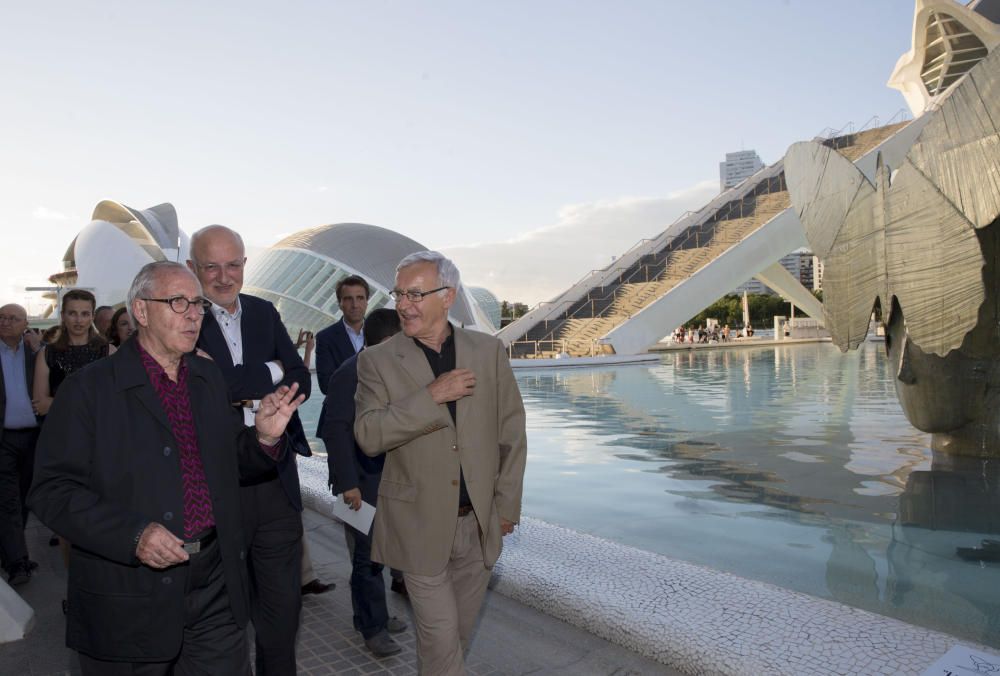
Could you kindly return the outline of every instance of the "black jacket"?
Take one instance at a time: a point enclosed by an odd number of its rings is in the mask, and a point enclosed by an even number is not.
[[[285,374],[281,384],[288,385],[296,381],[299,385],[299,392],[308,398],[311,392],[311,376],[290,338],[278,312],[272,303],[254,296],[239,294],[242,309],[241,330],[243,349],[243,365],[234,365],[225,337],[212,312],[208,312],[204,317],[197,347],[208,353],[218,365],[228,386],[229,396],[232,402],[247,399],[260,399],[275,390],[266,361],[281,360]],[[302,510],[299,481],[293,454],[286,454],[278,467],[279,478],[289,501],[296,510]],[[287,431],[293,450],[300,455],[309,456],[311,452],[297,411],[289,423]]]
[[[353,344],[347,333],[343,318],[316,334],[316,370],[318,383],[323,394],[328,394],[328,383],[333,375],[343,363],[356,354]],[[316,436],[322,436],[328,403],[324,399],[318,422]]]
[[[329,482],[334,493],[342,493],[353,488],[360,488],[363,500],[376,506],[378,488],[385,461],[385,453],[372,457],[367,456],[356,443],[353,431],[355,416],[354,398],[358,383],[357,366],[357,356],[353,355],[340,366],[331,378],[327,387],[327,396],[324,403],[327,409],[327,414],[320,434],[328,453]]]
[[[59,389],[37,444],[34,480],[28,499],[30,507],[48,527],[72,543],[68,576],[67,646],[99,659],[141,662],[173,660],[180,649],[184,624],[184,594],[188,565],[155,570],[140,564],[135,555],[136,537],[149,522],[159,522],[179,537],[183,537],[183,482],[179,454],[169,421],[145,370],[133,338],[114,354],[70,376]],[[239,496],[239,480],[270,472],[276,464],[259,448],[254,430],[244,427],[237,411],[231,406],[224,381],[217,366],[209,360],[187,354],[188,384],[200,451],[211,496],[227,592],[235,620],[243,627],[248,618],[248,592]]]

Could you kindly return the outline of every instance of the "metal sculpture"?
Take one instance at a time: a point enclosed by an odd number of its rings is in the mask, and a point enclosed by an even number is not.
[[[794,143],[784,159],[791,200],[816,255],[825,261],[824,302],[827,326],[840,350],[855,349],[866,337],[873,308],[880,308],[886,327],[886,350],[896,369],[896,389],[905,413],[914,427],[932,433],[933,449],[955,454],[985,456],[1000,455],[1000,214],[1000,50],[995,50],[970,71],[930,115],[899,167],[887,166],[878,158],[874,181],[833,149],[817,142]]]

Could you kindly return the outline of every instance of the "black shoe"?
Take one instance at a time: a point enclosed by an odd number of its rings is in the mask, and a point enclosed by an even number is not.
[[[313,594],[319,595],[335,589],[335,583],[330,583],[328,584],[320,582],[318,579],[314,579],[301,587],[301,591],[302,595]]]
[[[404,579],[400,578],[393,578],[390,587],[391,591],[402,595],[403,596],[409,596],[406,588]]]
[[[36,562],[29,559],[28,561],[27,559],[27,566],[29,571],[33,573],[39,566],[40,565]]]
[[[8,583],[11,587],[26,583],[30,580],[32,573],[28,565],[29,561],[26,557],[13,563],[8,570]]]
[[[59,546],[60,542],[59,537],[56,535],[52,535],[49,540],[48,544],[52,547]]]

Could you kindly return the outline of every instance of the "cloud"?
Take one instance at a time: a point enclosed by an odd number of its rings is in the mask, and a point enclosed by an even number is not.
[[[525,233],[509,240],[443,249],[444,253],[454,260],[462,272],[463,280],[470,285],[487,287],[502,299],[524,302],[530,305],[553,298],[594,269],[603,268],[642,239],[655,237],[685,212],[701,208],[718,193],[718,182],[713,180],[701,182],[663,197],[627,197],[566,206],[559,210],[555,223]]]
[[[43,206],[39,206],[33,210],[32,215],[34,219],[48,221],[60,221],[69,220],[69,216],[63,213]]]

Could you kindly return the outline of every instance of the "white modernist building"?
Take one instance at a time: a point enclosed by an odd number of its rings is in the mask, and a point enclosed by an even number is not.
[[[63,256],[62,271],[53,275],[48,279],[60,289],[83,288],[95,293],[98,305],[116,305],[124,303],[130,284],[140,268],[149,262],[166,260],[184,262],[188,256],[188,236],[179,229],[176,210],[168,202],[141,211],[110,200],[99,202],[93,211],[92,219],[73,240]],[[58,312],[58,297],[54,297],[55,311]]]
[[[389,292],[393,285],[396,265],[405,255],[428,248],[414,240],[386,228],[356,223],[344,223],[301,230],[260,253],[249,257],[244,283],[244,292],[263,297],[275,303],[291,333],[301,328],[316,332],[341,317],[335,294],[335,283],[351,274],[361,275],[373,288],[368,310],[393,305]],[[134,209],[113,201],[102,201],[95,208],[92,219],[72,241],[63,257],[62,270],[48,278],[58,288],[51,298],[57,314],[59,294],[66,288],[84,288],[95,292],[98,305],[117,305],[124,302],[131,282],[140,268],[148,262],[170,260],[184,263],[189,257],[189,237],[178,226],[176,210],[169,202],[143,210]],[[467,288],[462,286],[450,317],[458,325],[492,333],[495,329],[493,323]],[[484,298],[494,298],[484,289]]]
[[[390,293],[394,285],[396,264],[404,257],[427,247],[397,232],[377,226],[357,223],[342,223],[311,228],[290,235],[251,259],[247,266],[244,289],[247,293],[265,298],[275,304],[290,332],[294,335],[300,329],[316,332],[340,319],[341,315],[335,292],[337,282],[350,275],[359,275],[369,282],[371,289],[368,310],[394,306]],[[492,333],[492,325],[464,284],[451,311],[451,320],[461,326]]]
[[[919,117],[946,96],[960,79],[1000,43],[1000,0],[974,0],[965,5],[952,0],[916,0],[911,49],[900,57],[887,85],[901,92],[914,116]]]

